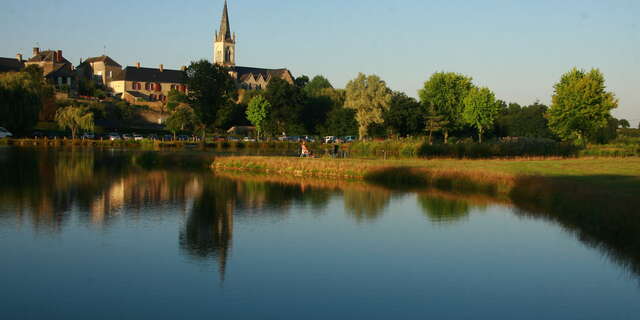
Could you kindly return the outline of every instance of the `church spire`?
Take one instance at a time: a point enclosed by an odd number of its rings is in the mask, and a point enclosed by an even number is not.
[[[219,33],[217,36],[217,41],[232,41],[231,31],[230,26],[229,20],[228,11],[227,1],[225,0],[224,5],[224,7],[220,26]]]

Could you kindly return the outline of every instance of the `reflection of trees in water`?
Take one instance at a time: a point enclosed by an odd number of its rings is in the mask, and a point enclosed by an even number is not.
[[[180,235],[180,246],[193,257],[206,259],[212,257],[218,259],[220,271],[220,277],[224,277],[228,254],[231,245],[233,232],[233,214],[237,194],[236,191],[236,183],[229,180],[215,179],[210,179],[205,181],[200,196],[195,199],[192,210],[187,220],[185,228]]]
[[[440,224],[448,224],[457,222],[462,220],[468,218],[470,210],[470,205],[467,201],[458,199],[448,199],[428,194],[420,194],[418,197],[418,201],[424,213],[429,219],[432,222]]]
[[[344,205],[347,212],[359,222],[375,220],[380,217],[386,208],[391,198],[391,192],[382,189],[372,188],[368,190],[352,189],[347,189],[343,191],[344,199]]]
[[[276,210],[269,210],[270,213],[280,215],[286,213],[288,208],[295,204],[309,204],[315,209],[320,210],[328,205],[331,194],[331,190],[309,187],[302,184],[290,184],[259,181],[244,181],[238,185],[238,200],[245,208],[256,209],[264,208],[268,207]]]

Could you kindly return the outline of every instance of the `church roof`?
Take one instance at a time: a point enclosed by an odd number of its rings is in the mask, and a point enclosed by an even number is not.
[[[289,70],[285,68],[277,69],[256,68],[252,67],[247,67],[235,66],[230,68],[237,73],[237,79],[243,80],[250,76],[252,76],[256,79],[261,76],[267,81],[274,77],[277,78],[284,78],[286,74],[291,75]]]
[[[114,77],[114,81],[124,80],[127,81],[146,82],[167,83],[185,83],[185,72],[180,70],[171,70],[165,69],[161,70],[156,68],[138,68],[129,66],[124,69]]]
[[[228,12],[227,1],[225,0],[224,5],[223,12],[221,20],[219,33],[218,33],[216,41],[232,41],[231,31]]]

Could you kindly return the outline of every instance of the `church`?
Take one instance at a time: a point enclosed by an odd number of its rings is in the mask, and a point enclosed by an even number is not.
[[[230,26],[227,1],[225,0],[220,26],[220,29],[216,31],[214,39],[214,44],[213,63],[226,67],[230,69],[230,74],[235,80],[237,85],[240,89],[251,90],[259,90],[265,88],[271,79],[280,78],[293,85],[294,79],[290,71],[286,68],[278,69],[271,69],[236,66],[236,43],[237,39],[235,33],[232,35]]]

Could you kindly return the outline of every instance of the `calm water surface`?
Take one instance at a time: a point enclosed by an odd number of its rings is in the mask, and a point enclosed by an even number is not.
[[[183,318],[240,319],[640,319],[640,284],[633,255],[560,220],[519,210],[514,206],[477,197],[462,197],[439,192],[399,193],[377,186],[322,181],[311,183],[273,182],[261,177],[239,179],[213,175],[210,171],[143,169],[135,165],[136,153],[112,151],[42,151],[0,148],[0,319],[179,319]]]

